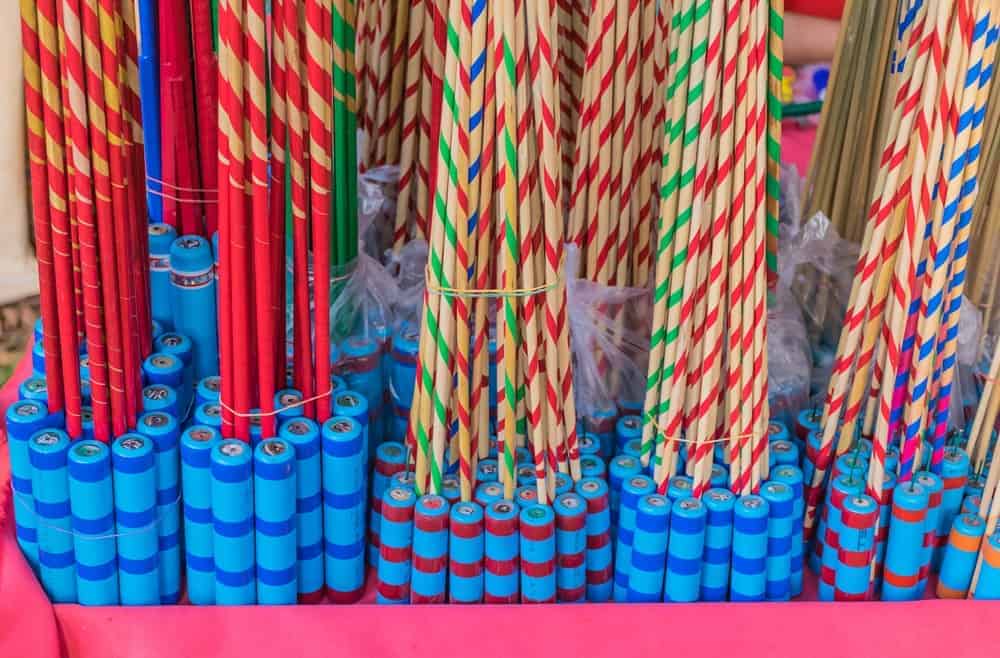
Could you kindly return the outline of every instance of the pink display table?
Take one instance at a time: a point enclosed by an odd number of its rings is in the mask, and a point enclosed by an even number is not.
[[[995,651],[1000,602],[959,602],[930,600],[914,603],[823,603],[807,601],[790,603],[663,605],[441,606],[432,607],[359,605],[231,608],[179,606],[138,608],[88,608],[76,605],[50,605],[14,541],[7,450],[0,447],[0,658],[213,658],[221,656],[299,658],[318,656],[386,658],[424,653],[457,657],[491,655],[525,658],[680,655],[779,658],[800,655],[810,658],[922,657],[981,658]],[[27,375],[31,363],[25,359],[12,381],[0,392],[0,416],[16,397],[17,385]]]

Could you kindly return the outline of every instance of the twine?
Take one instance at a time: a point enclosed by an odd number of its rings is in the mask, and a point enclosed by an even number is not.
[[[431,284],[430,268],[429,264],[425,269],[426,289],[428,293],[450,298],[458,297],[468,299],[496,299],[525,298],[552,291],[564,283],[564,256],[559,267],[560,274],[556,281],[528,288],[515,288],[511,289],[485,288],[480,289],[472,288],[461,289]]]
[[[241,413],[232,408],[220,398],[219,403],[220,408],[239,418],[245,418],[250,419],[276,416],[283,412],[301,407],[307,404],[327,398],[331,396],[333,392],[332,385],[326,392],[307,398],[295,403],[281,407],[269,412],[247,413]]]
[[[737,434],[731,434],[720,438],[703,441],[677,436],[672,436],[668,434],[666,429],[659,424],[651,413],[646,413],[646,420],[655,426],[659,433],[667,443],[674,443],[697,444],[703,445],[707,444],[728,443],[733,440],[754,439],[759,439],[763,438],[768,434],[765,432],[753,432]]]
[[[51,524],[42,522],[40,517],[36,513],[35,524],[37,528],[44,528],[87,541],[100,541],[144,534],[157,530],[159,524],[164,514],[159,514],[151,523],[145,526],[125,532],[100,535],[92,535],[79,533]],[[10,485],[13,496],[23,508],[30,512],[35,513],[34,506],[25,501],[31,497],[14,489],[12,482]],[[182,500],[179,494],[176,499],[167,505],[179,504]],[[157,505],[158,509],[166,505]]]

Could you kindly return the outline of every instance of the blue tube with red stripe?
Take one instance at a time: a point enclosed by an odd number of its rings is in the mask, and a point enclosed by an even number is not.
[[[959,514],[965,489],[969,478],[969,456],[963,449],[954,446],[950,446],[945,448],[940,467],[940,474],[943,484],[943,489],[937,526],[936,539],[932,561],[932,571],[938,571],[944,556],[944,550],[955,519]]]
[[[924,542],[924,554],[922,560],[920,573],[921,581],[921,591],[925,590],[928,577],[931,570],[932,560],[937,538],[937,531],[943,497],[944,484],[941,477],[929,471],[920,471],[914,475],[914,480],[928,492],[928,504]]]
[[[403,444],[388,440],[376,448],[375,461],[373,469],[371,497],[371,509],[368,530],[369,535],[368,546],[368,557],[370,566],[377,566],[378,562],[382,496],[390,485],[392,476],[406,469],[407,450]]]
[[[613,593],[614,575],[613,547],[611,537],[610,505],[607,482],[596,478],[586,478],[579,481],[576,486],[576,491],[587,503],[587,520],[586,524],[587,544],[586,558],[587,564],[587,600],[591,602],[605,602],[611,599]]]
[[[382,507],[382,518],[380,534],[380,558],[378,564],[378,581],[376,591],[376,599],[379,604],[405,604],[410,602],[413,528],[416,496],[412,486],[392,486],[383,494]]]
[[[920,586],[920,573],[925,551],[923,545],[926,528],[926,520],[929,501],[929,492],[915,480],[897,485],[893,496],[891,519],[885,557],[882,588],[882,600],[889,601],[918,600],[922,593]]]
[[[484,589],[483,564],[485,550],[484,525],[483,510],[477,503],[463,502],[452,506],[450,516],[449,569],[449,602],[454,603],[482,603]]]
[[[836,578],[835,598],[839,601],[863,601],[868,599],[872,557],[874,549],[874,533],[879,511],[877,503],[874,498],[864,494],[850,496],[844,501],[841,516],[841,529]]]
[[[587,542],[586,529],[587,506],[583,498],[572,492],[560,494],[553,504],[556,520],[557,566],[556,572],[557,582],[557,601],[570,603],[583,602],[586,598],[586,546]]]
[[[410,602],[414,604],[445,604],[448,573],[449,545],[449,521],[450,505],[442,496],[430,494],[418,499],[415,506],[413,523],[412,568]]]
[[[521,594],[521,603],[556,603],[557,589],[555,564],[556,558],[555,513],[550,506],[535,505],[521,510],[520,515]]]
[[[253,508],[252,450],[248,444],[238,440],[226,440],[218,443],[211,451],[211,500],[214,531],[213,540],[213,550],[216,573],[216,605],[250,605],[256,603],[255,550]]]
[[[513,604],[518,602],[520,573],[519,554],[520,547],[519,524],[519,510],[516,504],[510,501],[498,500],[485,507],[484,518],[485,540],[484,563],[484,602],[495,604]]]
[[[325,564],[326,583],[328,596],[334,603],[354,603],[363,595],[365,571],[366,503],[364,439],[361,425],[353,419],[342,416],[335,416],[324,423],[321,430],[323,445],[323,477]]]

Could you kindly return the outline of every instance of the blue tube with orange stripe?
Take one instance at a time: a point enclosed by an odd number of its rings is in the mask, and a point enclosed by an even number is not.
[[[1000,600],[1000,534],[995,533],[983,541],[982,556],[982,564],[976,588],[972,597],[981,600]]]
[[[939,575],[936,591],[938,598],[963,599],[967,597],[986,527],[986,522],[974,513],[959,515],[954,521],[949,537]]]

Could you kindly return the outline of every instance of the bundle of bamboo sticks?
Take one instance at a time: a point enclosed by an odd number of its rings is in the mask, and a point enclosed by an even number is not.
[[[901,11],[891,96],[895,100],[888,124],[859,261],[824,410],[821,447],[812,458],[816,466],[812,482],[807,483],[807,528],[812,526],[824,476],[835,454],[846,452],[859,434],[873,439],[875,447],[868,477],[869,492],[880,501],[885,473],[885,454],[890,441],[900,443],[900,481],[910,480],[926,434],[933,440],[931,469],[939,473],[948,429],[951,390],[956,360],[958,316],[965,285],[971,221],[978,193],[979,153],[984,134],[984,117],[992,80],[992,67],[983,64],[994,61],[999,14],[995,0],[941,0],[916,4],[914,13]]]
[[[654,291],[654,316],[642,446],[644,463],[654,458],[656,478],[662,489],[677,469],[680,444],[687,443],[688,465],[698,496],[708,488],[715,442],[726,443],[732,488],[741,494],[755,491],[767,475],[766,263],[768,215],[776,190],[768,185],[768,145],[773,135],[769,121],[769,98],[780,94],[782,2],[679,0],[671,4],[666,119]]]
[[[140,181],[144,180],[136,56],[136,23],[132,5],[111,0],[22,0],[20,7],[32,201],[41,298],[49,410],[65,413],[66,430],[73,439],[82,437],[82,405],[81,354],[85,351],[89,364],[91,399],[95,436],[105,442],[135,426],[141,391],[140,363],[151,349],[144,194]]]

